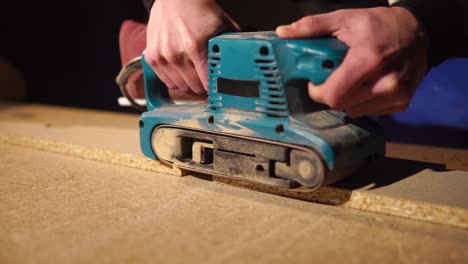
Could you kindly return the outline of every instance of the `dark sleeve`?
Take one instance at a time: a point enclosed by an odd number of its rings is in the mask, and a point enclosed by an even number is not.
[[[406,7],[419,21],[428,36],[429,42],[429,62],[431,67],[437,65],[450,58],[459,57],[468,57],[468,0],[401,0],[392,6]]]
[[[142,0],[143,2],[143,4],[146,9],[148,13],[148,15],[150,11],[153,4],[155,0]]]
[[[299,1],[308,2],[317,6],[323,9],[323,12],[329,12],[341,9],[368,8],[376,7],[381,6],[388,6],[388,0],[316,0],[312,1],[300,0],[294,0]]]

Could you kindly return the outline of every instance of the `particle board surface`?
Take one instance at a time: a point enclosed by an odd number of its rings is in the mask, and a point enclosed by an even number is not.
[[[468,229],[468,210],[451,206],[408,199],[395,195],[380,195],[364,190],[351,190],[344,188],[338,188],[331,186],[326,186],[312,192],[304,192],[292,190],[285,190],[273,187],[256,185],[245,182],[216,176],[212,176],[211,179],[216,182],[221,182],[254,190],[312,202],[316,202],[343,207],[383,214],[405,217],[407,219],[423,221],[461,228]],[[176,168],[170,168],[158,162],[143,157],[139,155],[134,155],[126,153],[121,153],[93,147],[88,147],[47,140],[43,140],[18,136],[0,136],[0,140],[2,143],[54,153],[107,163],[160,173],[181,176],[187,175],[194,176],[198,176]]]
[[[371,197],[384,197],[397,201],[412,201],[458,212],[458,225],[435,224],[340,207],[326,205],[237,188],[192,177],[172,177],[170,172],[162,173],[129,166],[125,167],[95,159],[36,149],[19,144],[10,144],[0,141],[0,209],[0,233],[6,235],[0,237],[0,263],[49,263],[118,262],[152,262],[163,259],[165,263],[282,263],[287,262],[302,263],[314,260],[336,262],[388,262],[463,263],[468,260],[467,201],[466,191],[467,179],[467,152],[462,150],[437,148],[387,143],[387,160],[376,168],[370,167],[354,177],[333,187]],[[3,104],[0,108],[0,136],[44,142],[77,147],[83,152],[96,150],[138,160],[142,158],[139,148],[137,123],[139,115],[94,111],[51,106]],[[409,207],[407,214],[416,209]]]
[[[440,204],[468,209],[468,175],[468,150],[401,144],[389,142],[387,146],[387,159],[365,169],[353,177],[341,182],[337,186],[345,189],[367,191],[373,193]],[[112,151],[142,156],[139,146],[138,114],[127,114],[43,105],[26,104],[22,105],[11,104],[0,105],[0,134],[10,134],[54,141],[89,147],[96,147]]]
[[[462,263],[468,259],[468,236],[466,230],[407,220],[400,218],[346,209],[255,192],[222,184],[217,184],[190,177],[176,177],[93,161],[9,145],[0,145],[1,174],[0,179],[0,223],[0,263],[309,263],[313,262],[344,263]],[[24,167],[25,160],[35,161]]]

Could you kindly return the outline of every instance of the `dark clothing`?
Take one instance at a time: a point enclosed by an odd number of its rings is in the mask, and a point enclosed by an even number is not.
[[[448,1],[438,0],[402,0],[392,5],[406,8],[415,15],[426,32],[429,39],[429,62],[431,67],[435,66],[450,58],[459,57],[468,57],[468,0],[452,0]],[[317,0],[313,1],[301,0],[296,0],[299,4],[307,2],[311,3],[306,10],[307,15],[319,13],[329,12],[340,9],[349,8],[362,8],[380,6],[388,6],[388,0]],[[142,0],[148,12],[155,0]],[[234,3],[239,1],[230,1]],[[250,1],[252,4],[256,1]]]
[[[333,9],[335,10],[345,8],[362,8],[374,6],[380,6],[387,5],[388,1],[384,0],[355,0],[353,1],[345,0],[291,0],[291,2],[314,2],[314,5],[319,6],[325,12],[330,11]],[[143,3],[148,12],[151,8],[155,0],[143,0]]]
[[[217,2],[241,27],[243,31],[251,31],[274,30],[277,26],[291,23],[307,15],[317,14],[330,12],[336,10],[350,8],[364,8],[380,6],[388,6],[388,0],[234,0],[217,0]],[[143,0],[143,3],[149,12],[155,0]]]
[[[430,65],[433,66],[440,64],[446,59],[456,57],[468,57],[468,0],[454,0],[446,1],[440,0],[436,1],[426,0],[402,0],[393,5],[407,8],[418,20],[427,33],[429,40],[429,55]]]
[[[325,13],[341,9],[358,8],[367,8],[381,6],[388,6],[388,0],[234,0],[217,0],[217,3],[241,26],[243,31],[266,30],[273,30],[276,26],[291,23],[307,15]],[[155,0],[142,0],[145,7],[149,12]]]

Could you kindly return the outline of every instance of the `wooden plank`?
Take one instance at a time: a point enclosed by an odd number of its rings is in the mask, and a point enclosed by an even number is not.
[[[375,194],[370,192],[360,191],[353,191],[339,188],[329,187],[323,187],[313,192],[304,192],[288,191],[277,188],[254,185],[250,183],[228,179],[220,177],[214,177],[215,181],[221,182],[254,190],[288,197],[307,201],[316,202],[371,212],[396,216],[466,229],[468,229],[468,209],[452,207],[442,205]],[[162,165],[158,162],[141,156],[125,153],[116,152],[94,147],[88,147],[46,140],[11,135],[0,137],[0,139],[3,143],[46,151],[85,159],[108,163],[160,173],[182,176],[185,173],[178,169],[172,168]],[[468,178],[468,172],[464,175]]]
[[[189,177],[177,177],[47,152],[0,143],[0,253],[0,263],[244,263],[309,263],[313,261],[329,263],[406,263],[465,263],[467,258],[468,235],[466,230],[355,210],[301,201],[211,182]]]
[[[468,151],[457,149],[433,148],[435,147],[387,143],[387,158],[384,162],[368,168],[344,181],[311,194],[302,194],[271,189],[257,189],[257,191],[264,191],[293,198],[342,206],[362,210],[406,217],[463,228],[467,227],[468,196],[466,189]],[[0,135],[14,135],[3,139],[9,143],[88,159],[152,171],[179,175],[183,172],[169,169],[145,158],[140,152],[137,125],[139,115],[40,105],[28,104],[21,105],[5,104],[0,112]],[[228,181],[228,183],[255,189],[255,187],[241,182]],[[215,181],[226,181],[215,177]]]
[[[430,205],[466,209],[456,196],[461,191],[455,186],[451,195],[456,198],[443,200],[439,195],[447,195],[445,188],[436,188],[445,180],[452,184],[459,175],[451,175],[454,171],[444,171],[433,173],[428,168],[446,167],[447,160],[423,161],[410,158],[392,157],[384,167],[390,176],[393,172],[387,167],[398,165],[407,172],[387,182],[364,175],[355,175],[363,178],[347,187],[334,186],[335,197],[308,197],[312,199],[328,199],[337,205],[332,206],[274,195],[192,177],[172,177],[168,171],[156,172],[163,168],[139,153],[137,124],[138,116],[67,108],[31,105],[20,105],[0,109],[0,263],[160,263],[310,263],[311,260],[330,263],[361,263],[366,262],[389,263],[465,263],[468,259],[468,230],[462,226],[446,225],[360,210],[342,206],[355,200],[362,201],[362,197],[352,197],[357,193],[363,193],[367,196],[396,199],[412,194],[416,199],[400,198]],[[420,189],[419,180],[427,180],[435,184],[431,190],[437,198],[428,199]],[[408,207],[409,211],[424,212],[421,208]],[[369,200],[370,206],[378,205],[381,201]],[[403,187],[408,185],[416,188],[412,191]],[[407,146],[417,150],[418,146]],[[448,159],[451,155],[441,155]]]

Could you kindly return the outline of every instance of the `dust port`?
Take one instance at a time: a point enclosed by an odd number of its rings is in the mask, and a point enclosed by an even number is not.
[[[269,51],[267,47],[266,46],[262,46],[259,50],[259,52],[262,56],[266,56],[269,55]]]
[[[207,119],[207,121],[209,124],[213,124],[214,122],[214,118],[211,114]]]
[[[322,67],[325,69],[330,70],[334,68],[335,66],[334,62],[331,60],[324,60],[322,63]]]
[[[255,166],[257,167],[255,168],[257,172],[263,172],[265,170],[263,166],[264,165],[259,164]]]
[[[275,132],[279,135],[285,134],[284,133],[284,126],[281,124],[277,125],[275,128]]]
[[[139,126],[140,128],[144,128],[144,122],[141,120],[139,120]]]
[[[219,46],[216,44],[212,46],[212,50],[214,54],[219,54],[220,52]]]

